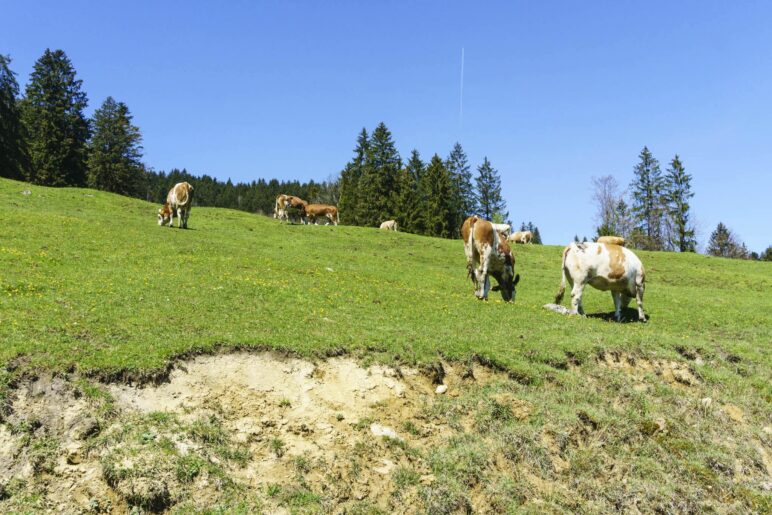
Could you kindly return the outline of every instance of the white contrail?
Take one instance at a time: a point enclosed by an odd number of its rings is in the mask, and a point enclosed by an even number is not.
[[[463,96],[464,74],[464,47],[462,47],[461,58],[461,68],[460,91],[460,96],[459,119],[459,139],[463,128]]]

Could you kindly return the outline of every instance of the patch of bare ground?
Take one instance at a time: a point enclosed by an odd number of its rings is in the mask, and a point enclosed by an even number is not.
[[[679,386],[696,386],[700,381],[688,363],[671,360],[642,358],[631,354],[616,352],[606,352],[598,357],[598,364],[605,367],[621,370],[634,377],[638,382],[643,382],[647,375],[654,374],[667,384]]]

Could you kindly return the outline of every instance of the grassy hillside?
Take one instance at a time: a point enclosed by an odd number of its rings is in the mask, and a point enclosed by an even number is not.
[[[739,457],[764,470],[754,442],[770,443],[772,385],[772,264],[666,253],[638,252],[648,272],[645,305],[651,321],[618,324],[610,321],[614,305],[609,294],[587,288],[585,298],[586,319],[563,316],[541,308],[552,300],[560,279],[561,246],[516,246],[516,268],[521,277],[515,303],[503,303],[494,291],[489,302],[478,302],[467,279],[462,243],[366,228],[282,225],[271,219],[232,210],[193,208],[187,231],[156,226],[155,205],[91,190],[42,188],[0,179],[0,365],[14,364],[14,373],[41,367],[115,377],[122,375],[138,377],[162,368],[173,355],[223,346],[280,348],[311,356],[343,351],[384,362],[422,364],[444,359],[463,361],[475,356],[508,370],[540,412],[531,421],[535,430],[550,426],[558,434],[587,417],[594,429],[605,428],[601,441],[586,444],[614,461],[644,467],[633,472],[642,489],[652,488],[658,499],[694,498],[695,506],[726,506],[756,510],[770,501],[761,486],[740,488],[709,463],[720,462],[731,468]],[[653,389],[637,392],[623,370],[604,367],[603,355],[684,362],[694,379],[671,385],[649,377]],[[593,481],[618,479],[584,449],[566,457],[573,477],[586,477],[587,482],[570,487],[592,489]],[[699,400],[706,397],[741,408],[743,425],[726,418],[708,419],[699,414]],[[664,416],[670,429],[667,439],[641,442],[639,429]],[[626,316],[635,319],[634,301]],[[571,510],[569,501],[555,503]]]

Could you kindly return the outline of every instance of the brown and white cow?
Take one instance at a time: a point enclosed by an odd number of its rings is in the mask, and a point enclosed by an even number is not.
[[[192,206],[193,196],[193,186],[187,182],[181,182],[172,187],[168,193],[166,202],[163,207],[159,209],[158,216],[158,224],[162,225],[166,224],[168,219],[168,226],[173,228],[173,218],[175,214],[178,218],[178,227],[187,228],[188,217]]]
[[[618,236],[601,236],[596,239],[596,243],[603,243],[617,245],[621,246],[625,246],[625,238]]]
[[[380,229],[383,230],[397,231],[398,229],[398,225],[396,221],[394,220],[387,220],[389,221],[385,221],[380,225]]]
[[[627,307],[632,298],[636,298],[639,320],[645,322],[646,318],[643,307],[643,298],[645,287],[645,274],[643,265],[637,256],[627,248],[617,245],[601,243],[579,243],[573,242],[564,249],[562,265],[562,280],[554,302],[559,305],[563,298],[567,281],[571,287],[571,313],[583,315],[582,296],[584,287],[588,284],[599,290],[611,292],[615,307],[615,319],[621,323],[621,310]]]
[[[508,224],[503,224],[491,223],[491,224],[496,231],[500,234],[504,236],[504,238],[508,238],[511,232],[511,226]]]
[[[467,260],[467,269],[475,288],[475,294],[479,299],[486,300],[491,289],[489,275],[493,275],[499,285],[492,290],[501,290],[502,298],[507,302],[515,299],[516,293],[515,287],[519,281],[520,276],[515,274],[515,259],[507,242],[494,228],[491,222],[473,216],[466,219],[461,229],[461,236],[464,242],[464,248]]]
[[[308,223],[312,223],[316,224],[317,218],[325,218],[329,221],[326,224],[332,223],[337,226],[339,222],[338,212],[337,207],[331,205],[321,204],[308,204],[305,208],[305,213]]]
[[[532,231],[518,231],[513,233],[508,237],[508,241],[521,244],[531,243],[532,237]]]
[[[285,218],[285,206],[288,196],[289,195],[281,194],[276,197],[273,218],[281,220]]]
[[[277,213],[277,217],[281,220],[290,221],[290,217],[295,218],[305,224],[306,208],[309,203],[299,197],[290,195],[284,195],[277,198],[277,203],[283,202],[282,207],[280,207]]]

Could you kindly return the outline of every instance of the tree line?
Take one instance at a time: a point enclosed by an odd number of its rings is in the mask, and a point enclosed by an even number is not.
[[[598,223],[595,236],[616,235],[624,237],[630,247],[648,250],[687,252],[696,252],[697,243],[695,227],[691,212],[690,200],[695,196],[691,184],[692,176],[688,173],[678,153],[672,158],[666,171],[662,173],[659,162],[645,145],[633,170],[633,178],[628,189],[629,195],[622,191],[616,179],[610,175],[593,179],[593,200],[597,207],[596,219]],[[746,247],[724,224],[720,223],[709,239],[706,254],[734,258],[772,260],[772,245],[762,253],[749,252]]]

